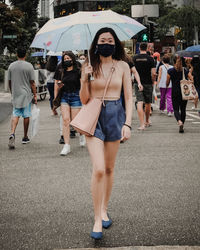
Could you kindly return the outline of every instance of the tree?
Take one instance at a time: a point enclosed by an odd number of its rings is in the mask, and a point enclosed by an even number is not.
[[[0,38],[0,53],[1,55],[3,51],[6,46],[10,52],[15,52],[15,48],[16,48],[19,42],[19,40],[23,32],[23,26],[22,24],[23,14],[20,10],[16,8],[10,9],[11,8],[7,5],[3,3],[0,3],[0,27],[2,27],[0,30],[1,35]],[[17,38],[11,39],[7,39],[3,37],[7,35],[13,35],[17,36]]]
[[[194,36],[194,32],[195,34],[194,28],[195,26],[200,27],[200,10],[190,6],[184,6],[182,7],[177,9],[173,9],[170,13],[164,16],[159,19],[159,24],[161,28],[162,33],[165,33],[168,28],[173,27],[178,27],[179,32],[175,35],[177,39],[184,40],[185,40],[186,47],[192,44],[193,44]]]
[[[172,12],[175,7],[176,6],[171,4],[171,3],[164,0],[145,0],[145,4],[158,4],[159,6],[159,16],[161,16],[157,18],[151,18],[153,17],[147,18],[151,21],[152,21],[156,23],[160,23],[159,22],[160,17],[163,17],[164,17],[170,13]],[[131,5],[142,4],[142,0],[129,0],[125,1],[121,0],[118,0],[112,10],[118,12],[116,13],[124,14],[130,16],[131,16]],[[162,26],[157,26],[157,33],[158,38],[159,38],[166,34],[169,29],[169,26],[168,22],[161,22]],[[139,22],[143,22],[143,18],[139,18],[137,19]]]
[[[35,29],[35,24],[38,20],[37,15],[37,10],[39,2],[39,0],[23,0],[25,1],[17,0],[10,0],[12,6],[16,7],[22,11],[24,15],[23,16],[23,21],[22,19],[23,24],[23,28],[24,28],[23,32],[23,36],[21,37],[21,41],[25,47],[29,47],[35,35],[36,30]]]

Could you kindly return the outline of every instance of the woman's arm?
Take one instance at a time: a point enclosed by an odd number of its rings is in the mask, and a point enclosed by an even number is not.
[[[140,77],[134,65],[131,69],[132,74],[133,73],[136,80],[137,81],[139,90],[142,91],[143,89],[143,87],[140,80]]]
[[[194,81],[193,72],[193,67],[191,67],[189,71],[188,76],[189,80]]]
[[[131,79],[130,70],[128,64],[124,63],[123,66],[124,71],[123,74],[123,79],[122,79],[124,94],[125,100],[126,118],[125,124],[131,126],[132,118],[132,109],[133,103],[132,92],[132,88]]]
[[[168,87],[170,83],[170,76],[171,75],[167,74],[166,85],[166,87]]]
[[[162,73],[162,69],[163,68],[159,67],[159,71],[158,76],[157,84],[159,84],[161,77]]]
[[[87,65],[85,63],[82,67],[81,76],[81,84],[80,93],[80,97],[82,104],[86,104],[90,98],[90,94],[89,85],[90,83],[88,79],[88,75],[91,74],[92,74],[93,70],[91,65]]]

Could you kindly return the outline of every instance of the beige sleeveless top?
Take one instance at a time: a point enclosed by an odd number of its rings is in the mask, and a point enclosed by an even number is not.
[[[118,63],[115,62],[114,67],[115,69],[112,75],[112,77],[105,96],[105,100],[117,100],[120,98],[122,85],[123,77],[123,72],[121,67],[120,66],[120,61],[116,62]],[[90,82],[90,89],[91,95],[92,97],[101,98],[103,97],[103,95],[106,83],[106,80],[103,74],[101,72],[97,79],[95,76],[94,79],[94,80]]]

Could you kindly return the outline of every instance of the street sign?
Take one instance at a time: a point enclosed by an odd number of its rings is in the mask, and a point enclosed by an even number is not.
[[[3,38],[6,39],[13,39],[17,38],[17,35],[3,35]]]
[[[144,17],[144,16],[151,17],[159,17],[159,8],[158,4],[146,4],[142,5],[131,5],[131,15],[133,18]]]

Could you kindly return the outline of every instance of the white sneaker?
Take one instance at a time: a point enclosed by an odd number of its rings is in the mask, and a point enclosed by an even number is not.
[[[163,114],[165,113],[164,110],[161,110],[160,113]]]
[[[173,112],[169,112],[168,115],[168,117],[172,117],[173,116]]]
[[[86,143],[85,135],[80,135],[79,140],[80,146],[83,147],[87,144]]]
[[[69,144],[65,144],[63,147],[62,152],[61,150],[60,155],[65,156],[69,153],[71,152],[70,149],[70,145]]]

